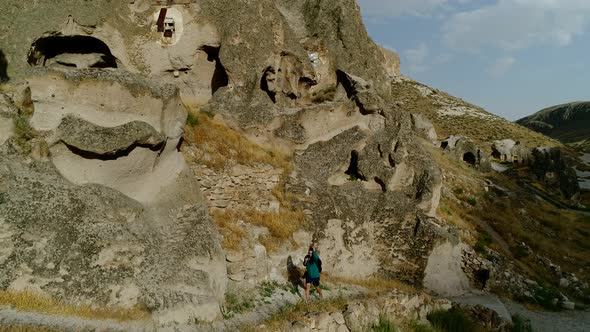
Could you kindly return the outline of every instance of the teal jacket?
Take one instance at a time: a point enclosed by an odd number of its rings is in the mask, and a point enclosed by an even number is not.
[[[311,259],[309,259],[306,265],[306,269],[307,273],[310,278],[319,278],[320,276],[319,267],[318,269],[317,262],[319,261],[319,257],[316,251],[313,251],[313,254]]]

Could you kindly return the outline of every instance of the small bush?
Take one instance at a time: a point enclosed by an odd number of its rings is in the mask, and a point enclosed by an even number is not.
[[[436,311],[429,314],[427,318],[431,323],[435,329],[442,331],[449,332],[469,332],[478,331],[479,327],[461,310],[457,308],[452,308],[447,311]]]
[[[478,237],[477,241],[474,247],[474,250],[479,253],[484,255],[488,255],[487,246],[492,243],[492,239],[490,235],[486,232],[481,232]]]
[[[458,187],[453,190],[453,191],[455,195],[461,195],[465,192],[464,191],[462,188]]]
[[[557,300],[561,297],[559,291],[548,286],[541,286],[535,290],[533,297],[536,303],[540,305],[544,308],[548,310],[555,311],[560,311],[561,309]]]
[[[472,206],[476,206],[477,202],[476,198],[472,196],[473,197],[470,197],[466,200],[468,204]]]
[[[511,250],[513,254],[516,259],[521,259],[526,257],[530,254],[529,253],[526,247],[521,244],[519,244],[511,248]]]
[[[511,330],[513,332],[533,332],[533,331],[530,320],[524,318],[518,315],[514,315],[513,317],[512,315],[513,326]]]
[[[395,332],[396,328],[395,324],[388,319],[383,315],[380,315],[379,320],[379,322],[371,327],[371,331],[378,332]]]
[[[421,323],[417,321],[412,321],[410,324],[410,328],[412,332],[436,332],[431,326]]]
[[[254,308],[254,304],[253,300],[249,296],[245,296],[241,297],[237,294],[233,292],[227,292],[225,296],[225,302],[223,308],[223,314],[225,319],[231,318],[236,314],[242,313],[251,309]]]
[[[196,114],[192,112],[188,112],[187,121],[187,125],[191,126],[189,127],[194,127],[198,125],[199,124],[199,120],[197,115]]]

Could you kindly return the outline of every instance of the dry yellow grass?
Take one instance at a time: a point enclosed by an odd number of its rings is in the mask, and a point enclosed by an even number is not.
[[[368,278],[352,278],[332,275],[326,272],[322,272],[322,280],[326,282],[338,285],[347,284],[360,286],[372,291],[381,292],[397,289],[406,293],[416,293],[417,291],[415,287],[397,280],[374,277]]]
[[[137,320],[145,320],[150,318],[150,313],[146,310],[136,307],[130,309],[118,308],[95,308],[85,305],[76,305],[63,303],[47,296],[30,291],[12,292],[14,291],[0,291],[0,305],[10,305],[14,306],[16,310],[52,314],[67,316],[74,316],[95,319],[113,319],[122,321]]]
[[[290,169],[291,165],[291,157],[277,148],[265,148],[252,142],[235,130],[230,128],[223,123],[212,118],[206,114],[193,110],[189,110],[190,115],[189,122],[193,121],[193,125],[188,124],[185,128],[185,139],[187,143],[197,146],[202,153],[195,161],[204,164],[213,169],[218,170],[224,169],[228,163],[234,162],[242,165],[266,164],[279,168],[286,169]]]
[[[242,211],[230,210],[216,210],[212,211],[212,215],[215,222],[224,239],[222,243],[223,247],[236,250],[240,248],[242,239],[246,237],[246,231],[237,223],[241,220],[249,224],[266,227],[269,231],[269,235],[261,240],[263,245],[270,251],[274,250],[282,243],[290,239],[292,234],[304,225],[304,216],[300,209],[293,210],[283,209],[276,213],[263,212],[252,209]]]
[[[61,330],[50,328],[22,325],[15,325],[1,326],[0,324],[0,331],[5,332],[61,332],[64,330]]]

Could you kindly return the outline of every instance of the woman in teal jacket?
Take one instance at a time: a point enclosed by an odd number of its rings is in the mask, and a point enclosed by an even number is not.
[[[306,266],[306,272],[305,276],[306,280],[306,303],[309,303],[310,299],[310,293],[311,283],[315,286],[321,300],[323,298],[322,292],[320,287],[320,270],[319,266],[320,259],[317,251],[313,244],[309,249],[307,254],[304,259],[304,266]]]

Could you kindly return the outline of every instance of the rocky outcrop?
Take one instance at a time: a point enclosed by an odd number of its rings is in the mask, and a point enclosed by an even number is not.
[[[568,200],[575,203],[579,200],[579,196],[580,188],[575,170],[569,166],[573,163],[567,161],[567,157],[558,147],[537,148],[532,151],[532,159],[529,163],[531,170],[538,180],[545,184],[547,188],[556,188],[562,196]]]
[[[378,325],[380,318],[384,318],[394,320],[415,321],[425,321],[428,314],[434,311],[441,310],[446,310],[451,308],[451,303],[447,300],[436,299],[424,294],[407,294],[400,292],[393,291],[374,299],[355,301],[347,305],[346,309],[342,312],[309,313],[301,320],[291,322],[285,327],[285,331],[348,331],[357,332],[369,330],[374,326]]]
[[[505,139],[503,140],[497,140],[492,143],[492,152],[491,157],[496,160],[515,163],[524,163],[528,162],[531,156],[531,150],[519,142],[511,139]]]
[[[491,170],[491,166],[488,158],[481,149],[470,140],[468,138],[460,136],[450,136],[442,141],[440,145],[441,149],[453,156],[453,158],[464,161],[466,163],[479,169],[484,172]]]
[[[135,75],[120,71],[101,70],[64,73],[40,71],[29,79],[35,111],[30,122],[39,135],[37,139],[49,146],[48,159],[29,161],[15,149],[14,138],[10,138],[1,147],[0,170],[2,201],[0,205],[1,252],[0,261],[0,288],[14,291],[31,290],[52,296],[65,302],[111,307],[143,307],[148,309],[160,324],[214,319],[220,316],[219,304],[223,300],[226,280],[225,259],[197,183],[186,167],[177,147],[186,116],[175,87],[151,83]]]

